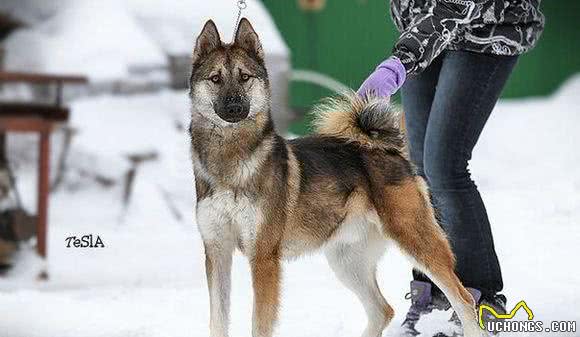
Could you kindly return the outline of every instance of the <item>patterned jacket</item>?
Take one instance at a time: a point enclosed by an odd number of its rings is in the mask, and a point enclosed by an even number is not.
[[[401,35],[393,50],[393,55],[397,56],[405,66],[408,74],[416,74],[423,70],[444,50],[463,50],[501,55],[518,55],[524,53],[534,47],[543,31],[544,17],[539,8],[541,0],[391,0],[391,16]]]

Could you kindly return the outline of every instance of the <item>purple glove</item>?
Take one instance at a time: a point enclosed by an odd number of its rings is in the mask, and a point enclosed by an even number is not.
[[[357,93],[364,97],[367,93],[371,93],[376,96],[381,97],[388,97],[394,94],[403,84],[406,78],[406,69],[397,57],[392,56],[380,64],[379,64],[373,73],[371,73],[358,90]]]

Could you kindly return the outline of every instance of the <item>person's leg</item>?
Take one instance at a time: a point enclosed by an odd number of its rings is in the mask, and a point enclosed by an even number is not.
[[[426,70],[416,76],[408,78],[401,90],[401,95],[405,119],[406,132],[409,148],[410,159],[417,166],[417,173],[426,179],[423,168],[424,146],[426,131],[433,100],[434,98],[442,62],[445,53],[436,58]],[[417,270],[413,270],[413,279],[417,281],[430,282],[429,279]],[[435,284],[432,289],[436,289]]]
[[[479,289],[484,297],[493,295],[502,290],[503,285],[500,267],[495,251],[490,225],[484,204],[468,169],[468,162],[471,158],[472,151],[495,104],[517,60],[517,56],[500,56],[458,51],[448,51],[443,58],[435,95],[428,119],[423,151],[423,169],[429,185],[435,205],[439,213],[441,225],[447,234],[457,260],[456,271],[464,286]]]
[[[401,89],[401,96],[405,119],[405,123],[411,161],[416,165],[418,174],[424,177],[423,162],[423,151],[426,131],[430,112],[435,93],[440,71],[443,55],[441,55],[433,61],[431,65],[418,75],[408,78]]]

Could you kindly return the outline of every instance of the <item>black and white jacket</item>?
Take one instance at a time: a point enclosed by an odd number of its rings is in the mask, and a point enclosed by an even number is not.
[[[444,50],[464,50],[501,55],[518,55],[524,53],[534,47],[543,31],[544,17],[539,8],[541,0],[391,0],[391,16],[401,35],[392,53],[399,58],[409,74],[419,73],[424,69]]]

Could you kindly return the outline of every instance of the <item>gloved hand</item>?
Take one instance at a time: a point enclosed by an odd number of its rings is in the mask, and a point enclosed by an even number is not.
[[[373,73],[371,73],[358,90],[357,93],[362,96],[369,94],[380,97],[388,97],[394,94],[403,84],[406,78],[406,69],[397,57],[392,56],[380,64],[379,64]]]

